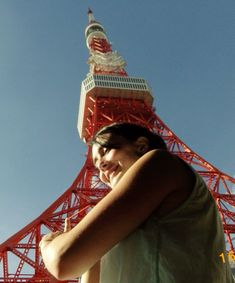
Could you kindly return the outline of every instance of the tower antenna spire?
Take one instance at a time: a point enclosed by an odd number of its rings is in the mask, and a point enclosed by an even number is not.
[[[90,74],[105,74],[112,75],[127,76],[125,69],[126,63],[124,59],[119,55],[117,51],[112,51],[111,43],[108,38],[104,29],[103,25],[95,20],[92,10],[89,7],[88,12],[88,20],[89,22],[85,30],[86,43],[90,54],[88,62],[90,66]]]
[[[88,18],[89,24],[96,21],[95,20],[92,10],[89,8],[88,9]]]

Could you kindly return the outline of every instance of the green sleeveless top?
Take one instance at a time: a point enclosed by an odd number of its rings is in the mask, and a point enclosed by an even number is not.
[[[187,200],[178,208],[166,216],[160,218],[153,215],[146,220],[141,226],[109,251],[101,260],[100,283],[204,283],[230,283],[234,282],[226,254],[224,238],[223,228],[217,207],[213,199],[202,178],[195,171],[196,182],[192,192]],[[225,263],[221,255],[222,252],[225,257]]]

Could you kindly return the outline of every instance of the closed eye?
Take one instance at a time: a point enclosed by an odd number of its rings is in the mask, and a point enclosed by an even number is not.
[[[96,169],[97,168],[98,170],[98,164],[97,166],[98,159],[101,158],[110,151],[110,148],[104,147],[99,147],[98,152],[99,157],[100,158],[96,157],[93,158],[93,163]]]
[[[104,155],[110,151],[110,149],[105,147],[103,147],[103,155]]]

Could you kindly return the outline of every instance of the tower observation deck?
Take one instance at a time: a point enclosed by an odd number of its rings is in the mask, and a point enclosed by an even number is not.
[[[126,62],[117,52],[113,51],[103,26],[95,20],[93,13],[89,9],[88,16],[88,24],[85,30],[86,45],[89,51],[89,72],[82,83],[78,119],[78,130],[80,138],[85,142],[89,142],[94,133],[102,127],[110,123],[123,121],[135,123],[145,126],[162,136],[166,142],[169,150],[180,157],[195,168],[205,181],[218,206],[224,228],[224,233],[228,252],[233,255],[234,249],[235,219],[235,197],[232,193],[232,188],[235,184],[235,179],[222,172],[198,155],[179,138],[172,131],[156,114],[152,106],[153,100],[151,89],[145,79],[128,76],[125,70]],[[39,250],[39,243],[43,235],[52,231],[63,231],[64,219],[68,216],[74,226],[109,192],[109,188],[99,181],[97,170],[93,166],[90,157],[90,148],[88,147],[87,160],[71,186],[38,217],[0,245],[0,283],[13,283],[59,282],[46,271]],[[77,280],[68,280],[67,282],[77,282]],[[235,259],[231,258],[234,263]]]
[[[130,103],[138,102],[143,105],[143,109],[147,107],[151,109],[153,101],[151,90],[146,81],[142,78],[137,78],[128,76],[124,68],[126,64],[124,60],[116,51],[112,51],[108,38],[102,25],[96,21],[91,10],[89,10],[88,13],[89,23],[85,31],[86,42],[90,55],[88,62],[90,69],[86,79],[82,82],[78,122],[78,130],[80,136],[86,143],[99,127],[104,125],[105,119],[107,123],[127,120],[124,117],[120,116],[121,109],[116,107],[121,104],[123,106],[128,103],[126,110],[126,114],[130,114],[131,110]],[[110,115],[106,115],[104,110],[97,111],[97,101],[103,101],[104,105],[101,107],[111,110],[113,104],[116,108],[116,110],[112,109],[112,118]],[[147,120],[146,116],[142,110],[143,120]],[[97,119],[96,115],[101,115],[99,119]]]

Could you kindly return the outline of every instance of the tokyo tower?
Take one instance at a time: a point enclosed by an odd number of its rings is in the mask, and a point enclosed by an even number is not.
[[[140,124],[161,135],[166,142],[169,150],[180,157],[195,168],[204,179],[216,202],[222,219],[227,250],[233,256],[229,257],[231,265],[235,264],[234,244],[235,224],[235,197],[232,193],[232,189],[235,185],[235,179],[220,171],[196,153],[171,131],[157,115],[152,107],[153,99],[150,88],[144,78],[130,77],[125,70],[125,61],[117,52],[113,51],[103,26],[96,21],[90,9],[88,15],[89,22],[85,30],[86,43],[90,53],[88,62],[90,69],[86,77],[82,82],[78,120],[78,129],[80,138],[87,143],[96,131],[105,125],[115,122],[125,121]],[[87,158],[83,167],[77,177],[69,188],[38,217],[0,245],[0,283],[20,282],[31,283],[42,282],[46,283],[53,282],[60,282],[51,276],[45,268],[39,250],[39,243],[42,236],[52,231],[63,230],[64,220],[67,216],[71,219],[72,225],[76,225],[96,204],[102,198],[109,192],[109,188],[99,181],[98,173],[92,164],[90,157],[90,149],[88,146]],[[62,282],[78,282],[75,279]]]

